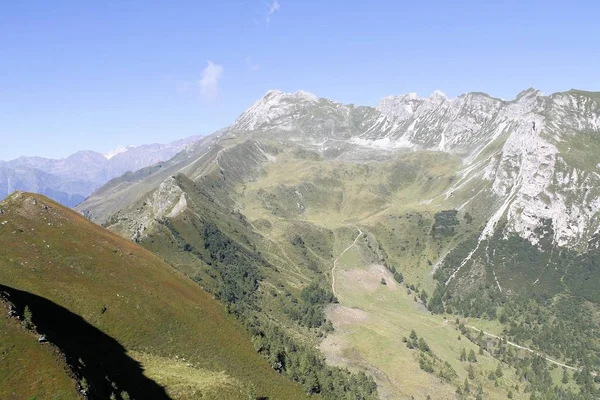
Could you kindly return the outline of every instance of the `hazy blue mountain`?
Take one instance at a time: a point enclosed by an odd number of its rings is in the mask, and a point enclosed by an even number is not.
[[[63,159],[50,159],[39,157],[21,157],[8,161],[0,161],[0,200],[16,190],[39,193],[47,196],[67,206],[72,207],[80,203],[95,190],[113,178],[120,176],[129,171],[134,171],[171,158],[192,143],[201,139],[201,135],[187,138],[167,144],[153,144],[123,148],[105,155],[92,151],[81,151],[73,154]]]

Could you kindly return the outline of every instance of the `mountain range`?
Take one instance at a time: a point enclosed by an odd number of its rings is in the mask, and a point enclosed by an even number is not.
[[[169,159],[190,144],[200,139],[202,136],[193,136],[167,144],[154,144],[121,148],[104,155],[93,151],[81,151],[62,159],[50,159],[38,157],[21,157],[8,161],[0,161],[0,200],[16,190],[28,191],[43,194],[69,207],[77,205],[98,188],[111,179],[120,176],[129,171],[135,171],[141,168]]]
[[[268,136],[270,140],[285,141],[317,152],[329,160],[365,161],[390,159],[401,152],[436,151],[452,155],[460,159],[461,164],[457,171],[456,181],[438,198],[422,200],[426,202],[441,199],[461,210],[476,198],[491,199],[495,206],[482,237],[488,236],[501,216],[507,216],[510,229],[534,243],[538,240],[533,233],[545,220],[550,219],[554,230],[553,241],[560,245],[574,246],[590,242],[600,227],[594,216],[600,208],[598,193],[600,164],[593,154],[600,149],[596,134],[600,129],[598,94],[572,90],[547,96],[533,89],[527,89],[511,101],[496,99],[482,93],[470,93],[450,100],[439,91],[424,99],[414,94],[383,98],[375,108],[340,104],[302,91],[291,94],[272,90],[246,111],[229,127],[187,152],[183,164],[198,164],[196,153],[205,151],[207,155],[211,154],[211,144],[221,145],[232,138],[260,138]],[[93,212],[88,203],[81,205],[80,209]],[[223,157],[222,150],[217,158]]]
[[[481,93],[468,93],[451,99],[438,90],[428,97],[411,94],[383,98],[376,107],[343,104],[302,91],[292,93],[270,90],[229,126],[184,147],[171,158],[113,178],[74,208],[83,216],[151,252],[220,301],[244,327],[256,350],[274,371],[300,385],[305,394],[331,399],[405,399],[414,398],[467,399],[596,399],[600,394],[600,293],[600,93],[573,90],[547,95],[529,88],[508,101]],[[187,390],[157,374],[174,398],[212,397],[214,392]],[[51,292],[35,292],[59,301],[61,297]],[[165,362],[177,363],[171,354],[162,353]],[[12,221],[7,232],[20,233]],[[259,378],[246,375],[245,384]],[[37,282],[28,272],[27,282]]]
[[[276,271],[258,267],[264,282],[291,293],[292,299],[310,282],[329,282],[331,291],[341,303],[324,309],[336,332],[320,344],[329,359],[349,368],[358,368],[374,375],[383,399],[425,393],[432,384],[423,370],[442,378],[435,390],[450,396],[457,391],[464,392],[463,377],[473,374],[449,355],[462,345],[451,332],[431,334],[431,325],[418,326],[427,341],[436,343],[435,357],[427,352],[421,366],[407,375],[396,367],[412,358],[402,350],[378,357],[372,346],[398,347],[398,337],[374,322],[384,318],[408,335],[415,320],[404,320],[413,306],[405,302],[411,298],[435,315],[467,317],[453,326],[508,369],[517,368],[513,377],[496,386],[493,380],[475,380],[493,398],[515,396],[509,380],[525,385],[528,391],[543,393],[549,389],[565,394],[569,385],[548,386],[550,365],[538,371],[540,376],[524,379],[523,360],[533,354],[547,360],[563,360],[573,371],[588,371],[600,367],[600,344],[597,338],[600,299],[595,288],[599,282],[598,247],[600,242],[600,94],[576,89],[547,96],[534,88],[522,91],[512,100],[497,99],[483,93],[470,93],[448,99],[442,92],[419,98],[416,94],[383,98],[376,107],[348,105],[303,92],[285,93],[271,90],[240,116],[231,126],[205,138],[170,160],[109,182],[76,208],[94,221],[160,254],[187,274],[207,286],[218,285],[218,274],[210,273],[211,257],[200,247],[210,231],[263,257]],[[261,285],[255,294],[260,309],[268,310],[273,319],[288,322],[294,306]],[[500,350],[489,347],[494,337],[507,337],[520,347],[512,348],[508,359],[500,343]],[[495,336],[471,338],[467,324],[482,331],[492,320]],[[588,380],[578,377],[583,393],[597,393]],[[406,294],[390,283],[376,290],[380,278],[382,282],[404,282]],[[511,352],[525,347],[531,352],[514,357]],[[364,336],[357,333],[369,328],[378,333]],[[391,311],[402,305],[405,314]]]

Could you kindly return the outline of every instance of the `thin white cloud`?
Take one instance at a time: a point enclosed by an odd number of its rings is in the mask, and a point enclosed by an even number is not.
[[[267,20],[267,23],[269,23],[271,19],[271,15],[272,15],[280,9],[280,5],[278,0],[273,0],[273,2],[269,4],[269,9],[266,20]]]
[[[208,61],[207,65],[204,69],[202,73],[202,78],[198,82],[203,96],[208,99],[214,99],[218,95],[219,91],[219,84],[223,76],[224,70],[223,66],[218,64],[213,63],[212,61]]]
[[[272,4],[270,5],[269,14],[272,14],[278,10],[279,10],[280,6],[278,0],[274,0]]]

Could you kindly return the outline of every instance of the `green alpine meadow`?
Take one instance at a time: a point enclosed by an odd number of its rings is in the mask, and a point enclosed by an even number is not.
[[[98,2],[21,0],[0,4],[0,400],[600,400],[600,1],[577,2],[332,0],[119,1]]]

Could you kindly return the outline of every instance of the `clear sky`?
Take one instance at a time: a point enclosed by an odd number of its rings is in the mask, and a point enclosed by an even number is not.
[[[345,103],[375,105],[382,96],[412,92],[428,95],[438,88],[452,97],[468,91],[483,91],[497,97],[510,98],[531,85],[547,93],[575,88],[600,91],[600,6],[598,1],[517,1],[285,0],[65,1],[3,1],[0,7],[0,160],[25,155],[61,157],[85,148],[105,152],[117,146],[170,141],[191,135],[208,133],[227,125],[269,89],[276,88],[286,91],[304,90]]]

